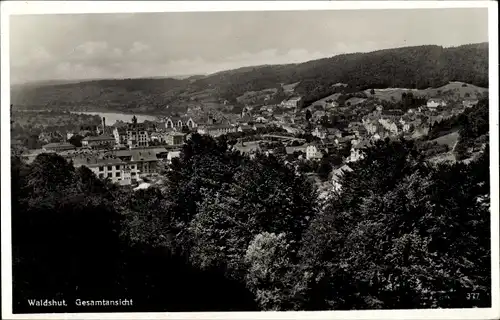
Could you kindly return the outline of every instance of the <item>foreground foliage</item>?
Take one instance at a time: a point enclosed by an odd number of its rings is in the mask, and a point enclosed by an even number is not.
[[[42,154],[30,166],[12,158],[12,195],[13,267],[15,312],[36,312],[27,308],[26,298],[52,296],[70,300],[75,297],[94,299],[121,296],[134,299],[134,311],[290,310],[485,307],[490,305],[490,267],[489,152],[488,147],[477,160],[467,163],[428,165],[418,147],[411,141],[380,141],[368,150],[364,159],[352,165],[353,172],[344,174],[342,192],[334,195],[323,207],[318,204],[316,190],[306,178],[273,156],[257,155],[253,160],[229,149],[226,138],[216,140],[195,134],[184,147],[181,157],[171,165],[166,186],[136,192],[117,188],[108,182],[99,180],[86,168],[76,169],[59,156]],[[480,299],[474,301],[466,299],[471,292],[479,293]]]

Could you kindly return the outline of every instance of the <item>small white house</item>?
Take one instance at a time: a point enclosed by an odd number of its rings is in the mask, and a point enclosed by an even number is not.
[[[179,158],[180,156],[180,151],[170,151],[167,156],[167,163],[170,164],[171,164],[173,158]]]
[[[322,156],[321,152],[318,149],[315,145],[308,145],[306,148],[306,159],[309,160],[321,158]]]
[[[440,106],[444,106],[443,107],[447,105],[445,101],[441,99],[429,99],[427,102],[427,107],[430,109],[435,109]]]

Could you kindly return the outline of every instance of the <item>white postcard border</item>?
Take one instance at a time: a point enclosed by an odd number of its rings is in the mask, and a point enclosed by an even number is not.
[[[300,318],[305,319],[493,319],[500,319],[499,278],[499,191],[498,76],[498,6],[497,1],[318,1],[236,1],[232,2],[220,1],[205,1],[201,2],[189,1],[174,2],[126,1],[6,1],[1,3],[1,90],[2,96],[1,103],[1,183],[2,259],[2,318],[9,319],[191,319],[253,319],[257,318],[276,319]],[[12,314],[12,266],[10,200],[10,108],[9,21],[8,16],[14,14],[102,13],[221,11],[274,11],[287,10],[410,9],[420,8],[488,8],[489,32],[489,83],[490,113],[491,212],[492,308],[477,309],[401,310],[359,311],[276,312],[202,312],[168,313],[78,313],[56,314]]]

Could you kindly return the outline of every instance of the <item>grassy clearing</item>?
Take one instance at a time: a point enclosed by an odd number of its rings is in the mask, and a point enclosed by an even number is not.
[[[437,142],[438,144],[447,145],[451,150],[455,145],[458,140],[459,136],[459,135],[458,131],[454,131],[454,132],[444,135],[433,140],[430,141],[433,142]]]

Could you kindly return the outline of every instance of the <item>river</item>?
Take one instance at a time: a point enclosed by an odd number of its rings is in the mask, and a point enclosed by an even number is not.
[[[101,118],[104,117],[106,121],[106,125],[112,125],[116,122],[120,120],[124,122],[131,122],[132,118],[134,114],[115,113],[111,112],[88,112],[72,111],[70,112],[76,114],[80,114],[97,115],[101,117]],[[158,120],[156,116],[150,115],[134,115],[136,116],[137,120],[137,122],[144,122],[145,120],[152,121],[156,121]]]

